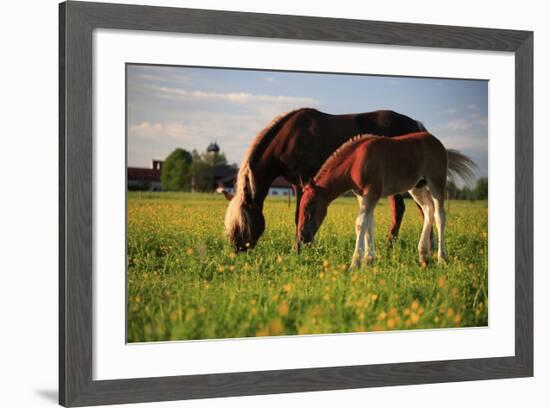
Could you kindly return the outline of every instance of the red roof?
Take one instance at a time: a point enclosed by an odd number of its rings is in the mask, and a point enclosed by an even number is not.
[[[160,181],[161,171],[157,169],[139,168],[133,167],[128,167],[127,174],[128,180],[150,181],[151,182],[156,181]]]
[[[280,176],[279,176],[272,182],[271,187],[286,188],[292,188],[292,186],[284,177]]]
[[[282,188],[287,188],[291,190],[292,186],[284,177],[280,176],[279,176],[272,182],[271,187]],[[236,180],[236,175],[230,175],[228,176],[217,180],[218,185],[221,186],[228,187],[232,187],[234,184]]]

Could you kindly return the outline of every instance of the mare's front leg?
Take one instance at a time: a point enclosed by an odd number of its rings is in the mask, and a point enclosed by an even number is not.
[[[391,212],[391,223],[390,230],[388,236],[388,241],[391,245],[392,241],[396,239],[398,235],[403,217],[405,210],[405,206],[403,197],[399,195],[388,196]]]
[[[296,228],[298,225],[299,217],[300,203],[302,196],[303,192],[301,186],[297,185],[293,185],[294,193],[295,191],[296,201],[295,218],[295,222]]]
[[[301,198],[303,194],[303,191],[300,185],[293,185],[293,189],[296,197],[295,221],[296,228],[295,233],[295,237],[298,237],[298,230],[299,214]],[[299,252],[300,248],[299,247],[297,239],[294,245],[293,249]]]

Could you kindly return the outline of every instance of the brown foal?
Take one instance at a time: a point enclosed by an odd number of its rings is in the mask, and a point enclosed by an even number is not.
[[[370,263],[375,257],[374,240],[374,209],[380,198],[408,191],[424,213],[424,223],[418,247],[420,262],[427,264],[430,252],[430,233],[435,219],[438,240],[437,257],[439,262],[445,262],[446,252],[444,240],[445,219],[444,198],[448,170],[463,177],[471,176],[471,169],[474,164],[469,158],[455,151],[448,151],[437,138],[427,132],[418,132],[392,138],[387,138],[370,135],[358,135],[344,144],[330,156],[310,183],[304,187],[304,191],[300,205],[298,227],[298,244],[311,242],[326,215],[329,204],[340,195],[351,189],[358,198],[360,211],[356,221],[356,244],[350,267],[358,267],[363,259]]]

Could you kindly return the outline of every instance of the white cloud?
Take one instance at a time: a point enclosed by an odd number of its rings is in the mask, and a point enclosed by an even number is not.
[[[439,132],[458,131],[462,132],[476,128],[486,127],[488,123],[488,118],[477,113],[473,113],[464,118],[454,118],[443,124],[435,125],[430,128],[435,132]]]
[[[128,130],[128,158],[130,166],[148,166],[152,158],[163,158],[176,148],[180,147],[190,151],[195,149],[202,153],[210,142],[217,141],[229,162],[235,162],[239,164],[248,146],[257,133],[265,127],[277,113],[273,112],[256,112],[252,114],[237,114],[219,113],[214,115],[205,111],[197,111],[184,117],[184,121],[152,122],[144,121],[130,126]]]
[[[163,67],[161,71],[158,70],[158,67],[140,66],[133,65],[129,67],[129,79],[137,83],[133,85],[148,83],[165,83],[170,82],[175,83],[186,84],[198,80],[192,74],[186,73],[177,68]]]
[[[449,121],[446,126],[448,128],[452,130],[465,130],[470,128],[472,124],[472,122],[464,119],[456,119]]]
[[[466,151],[470,154],[475,152],[480,156],[486,156],[488,148],[487,139],[487,116],[469,114],[465,117],[454,118],[443,123],[428,127],[433,134],[440,139],[447,148],[457,149],[462,151]],[[481,167],[483,163],[477,163]]]
[[[172,139],[184,139],[190,136],[190,135],[183,123],[173,122],[164,124],[159,122],[153,123],[145,121],[131,126],[129,127],[129,137],[137,137],[147,139],[169,138]]]
[[[134,75],[136,79],[147,82],[191,82],[192,78],[185,75],[158,75],[152,74],[143,73]]]
[[[159,158],[166,157],[176,146],[189,150],[196,149],[203,152],[210,142],[217,141],[229,162],[240,163],[248,146],[257,134],[277,116],[284,112],[303,107],[315,107],[320,104],[315,98],[278,95],[268,95],[245,92],[212,92],[201,90],[192,90],[147,84],[149,91],[149,97],[141,104],[134,105],[130,113],[130,121],[134,116],[134,112],[144,110],[144,106],[151,104],[151,96],[155,96],[160,100],[166,100],[168,110],[163,110],[163,104],[154,106],[160,113],[154,121],[139,121],[128,127],[128,156],[129,164],[135,166],[148,165],[152,154]],[[227,111],[227,105],[233,105],[236,112]],[[180,109],[176,108],[179,101],[187,103]],[[214,103],[220,103],[225,106],[214,107]],[[191,101],[192,108],[186,106]]]
[[[474,134],[466,133],[459,133],[455,134],[446,134],[436,135],[442,142],[446,148],[462,150],[475,151],[487,151],[488,146],[487,143],[487,139],[478,136]]]
[[[246,92],[231,92],[227,93],[211,92],[198,90],[192,91],[180,88],[176,88],[152,86],[160,97],[171,99],[193,99],[219,101],[231,103],[256,103],[260,102],[265,103],[289,103],[307,106],[318,105],[318,100],[307,97],[297,97],[281,95],[270,95],[254,94]]]

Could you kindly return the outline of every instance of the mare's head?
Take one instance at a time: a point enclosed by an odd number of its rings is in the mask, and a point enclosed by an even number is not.
[[[327,204],[321,195],[321,189],[311,182],[304,187],[303,188],[303,194],[300,203],[297,233],[298,247],[302,244],[304,244],[313,242],[314,237],[325,217],[327,213]]]
[[[261,208],[244,200],[242,194],[238,194],[230,198],[226,196],[230,201],[225,218],[225,230],[230,242],[234,247],[236,252],[243,252],[254,247],[265,228],[265,221]]]

